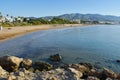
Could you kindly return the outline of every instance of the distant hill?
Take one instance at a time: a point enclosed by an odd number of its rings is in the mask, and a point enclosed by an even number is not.
[[[65,14],[57,16],[53,16],[41,17],[41,18],[49,20],[53,18],[54,17],[63,18],[69,20],[86,20],[95,21],[93,20],[102,21],[120,21],[120,17],[117,16],[107,15],[93,14],[82,14],[78,13],[75,13],[71,14]]]

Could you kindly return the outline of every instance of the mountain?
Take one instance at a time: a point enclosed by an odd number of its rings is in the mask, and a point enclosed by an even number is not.
[[[63,18],[69,20],[86,20],[95,21],[93,20],[102,21],[120,21],[120,17],[117,16],[107,15],[93,14],[83,14],[77,13],[74,13],[70,14],[65,14],[57,16],[53,16],[41,17],[41,18],[49,20],[53,18],[54,17]]]

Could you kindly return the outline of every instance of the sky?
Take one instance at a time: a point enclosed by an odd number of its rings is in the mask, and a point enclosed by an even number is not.
[[[111,15],[120,16],[120,0],[0,0],[0,13],[1,11],[3,15],[10,14],[8,15],[16,16],[33,17],[38,17],[51,16],[55,16],[63,14],[76,13],[89,14],[87,13],[96,14]]]

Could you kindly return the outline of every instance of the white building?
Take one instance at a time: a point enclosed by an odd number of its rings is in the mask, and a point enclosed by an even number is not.
[[[0,22],[5,22],[6,20],[6,18],[5,17],[1,17],[0,20]]]

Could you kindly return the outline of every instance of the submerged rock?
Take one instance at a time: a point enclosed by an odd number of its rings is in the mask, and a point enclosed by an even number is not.
[[[120,63],[120,60],[116,60],[116,62]]]
[[[0,64],[2,67],[4,69],[10,72],[13,71],[17,71],[20,65],[20,64],[23,60],[23,58],[19,58],[14,56],[2,56],[4,57],[0,57]]]
[[[52,69],[54,67],[52,65],[46,62],[35,62],[34,65],[34,69],[37,70],[37,69],[41,71],[46,71]]]
[[[61,61],[62,57],[60,54],[54,54],[56,55],[51,55],[50,58],[50,60],[55,61]]]

